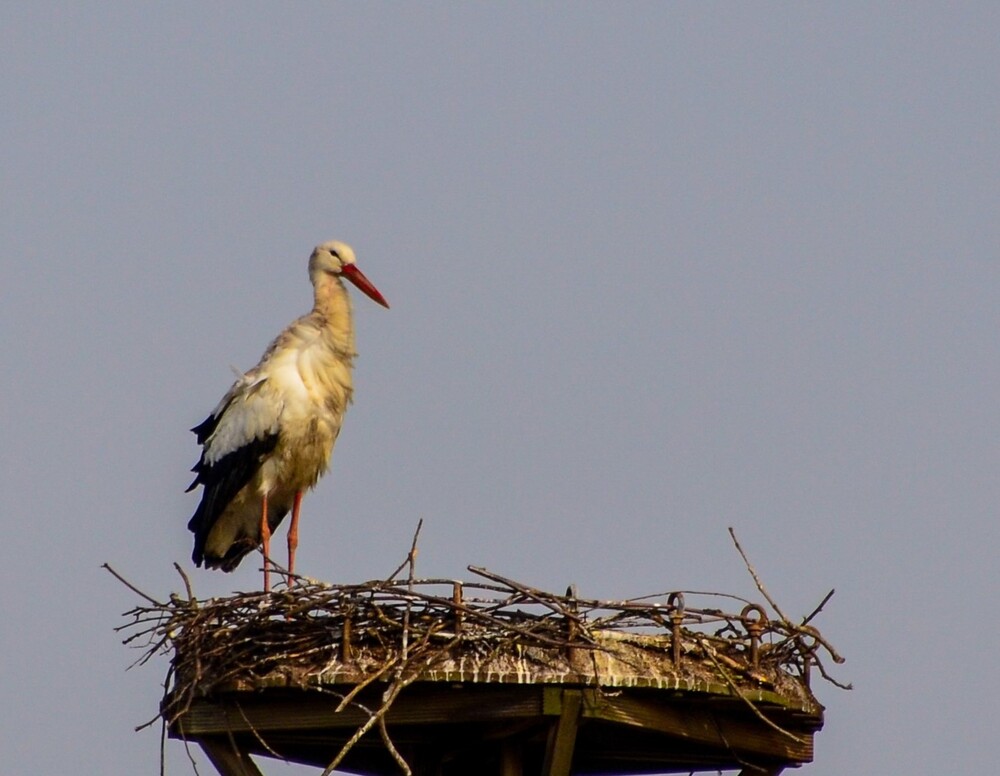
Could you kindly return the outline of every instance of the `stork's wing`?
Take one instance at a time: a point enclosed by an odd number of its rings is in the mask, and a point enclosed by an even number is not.
[[[196,475],[188,490],[203,485],[202,501],[187,526],[195,534],[194,563],[201,564],[206,539],[214,524],[234,497],[252,478],[278,441],[280,416],[283,408],[282,402],[273,392],[265,390],[266,378],[257,376],[252,371],[237,381],[208,418],[192,430],[203,447],[201,458],[192,470]]]

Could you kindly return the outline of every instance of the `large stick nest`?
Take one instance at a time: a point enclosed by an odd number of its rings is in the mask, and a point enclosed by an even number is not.
[[[764,693],[803,708],[819,708],[809,689],[810,672],[818,669],[827,680],[823,657],[842,663],[842,658],[809,622],[826,601],[797,625],[778,612],[768,618],[764,607],[734,596],[678,591],[622,601],[583,599],[570,590],[564,595],[545,592],[483,569],[468,567],[481,581],[465,583],[439,579],[376,580],[359,584],[326,584],[295,577],[293,585],[271,592],[237,593],[226,598],[195,599],[185,577],[188,592],[161,602],[136,590],[148,602],[127,612],[126,643],[143,649],[140,664],[163,652],[172,656],[159,716],[170,726],[186,713],[194,699],[225,690],[273,687],[354,687],[351,696],[374,681],[403,687],[415,681],[530,682],[576,684],[600,687],[641,686],[725,693],[756,700]],[[739,613],[687,603],[693,598],[719,598],[744,605]]]

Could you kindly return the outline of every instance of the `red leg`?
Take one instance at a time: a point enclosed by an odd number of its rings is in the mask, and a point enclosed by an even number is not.
[[[295,494],[292,510],[291,524],[289,529],[287,538],[288,550],[288,557],[289,585],[291,585],[291,576],[294,572],[294,567],[295,553],[298,546],[298,525],[300,509],[303,493],[300,491]]]
[[[271,533],[268,520],[267,495],[265,494],[262,498],[261,534],[263,547],[264,565],[264,592],[269,592],[270,588],[270,578],[269,573],[270,555],[269,550]]]

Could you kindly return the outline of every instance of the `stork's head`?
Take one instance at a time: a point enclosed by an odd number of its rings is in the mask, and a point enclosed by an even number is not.
[[[318,245],[312,253],[309,264],[309,270],[310,278],[315,286],[323,273],[348,280],[364,293],[376,302],[388,308],[388,303],[377,289],[357,267],[353,249],[345,243],[337,240],[331,240]]]

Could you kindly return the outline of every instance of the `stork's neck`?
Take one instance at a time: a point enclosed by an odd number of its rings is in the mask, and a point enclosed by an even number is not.
[[[342,280],[326,273],[320,273],[314,283],[315,299],[313,311],[324,319],[324,333],[331,341],[335,348],[354,355],[354,334],[352,320],[351,300]]]

